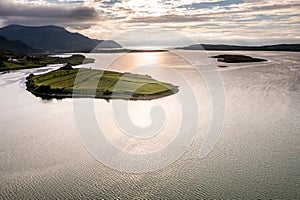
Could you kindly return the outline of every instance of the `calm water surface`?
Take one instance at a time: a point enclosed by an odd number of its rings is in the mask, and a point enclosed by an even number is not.
[[[158,198],[170,199],[179,198],[262,198],[296,199],[300,198],[299,186],[300,168],[300,122],[300,62],[299,53],[287,52],[234,52],[269,59],[264,63],[228,64],[226,68],[217,68],[223,81],[226,100],[226,115],[222,133],[216,145],[207,157],[199,160],[198,153],[210,123],[212,109],[209,94],[205,81],[189,63],[182,58],[173,54],[165,52],[163,53],[136,53],[122,56],[115,54],[86,54],[87,57],[96,58],[96,63],[83,65],[84,67],[103,68],[109,64],[111,70],[126,71],[150,75],[157,79],[180,86],[180,92],[184,92],[184,88],[175,76],[156,66],[177,70],[193,89],[198,100],[200,122],[198,134],[186,153],[173,163],[161,169],[152,172],[136,174],[118,171],[99,162],[88,153],[81,141],[75,120],[72,99],[54,100],[45,101],[34,96],[25,89],[25,77],[30,73],[40,73],[57,68],[59,66],[51,66],[41,69],[20,70],[0,75],[0,93],[1,97],[0,112],[0,198],[67,198],[94,197],[130,199],[139,198],[153,199]],[[176,94],[168,97],[152,101],[142,101],[129,102],[130,116],[135,123],[141,126],[147,126],[151,121],[148,108],[156,104],[162,105],[169,116],[165,130],[169,134],[152,138],[151,142],[146,142],[139,146],[135,146],[129,142],[121,147],[132,153],[145,152],[149,153],[165,146],[173,138],[172,134],[179,124],[176,100]],[[96,117],[98,121],[104,120],[107,125],[107,137],[114,141],[118,130],[109,116],[112,102],[99,99],[94,100]],[[189,50],[188,55],[200,61],[196,67],[206,70],[217,70],[206,66],[213,66],[215,61],[208,58],[206,54]],[[225,52],[208,52],[209,56],[220,54]],[[110,156],[118,160],[118,154]]]

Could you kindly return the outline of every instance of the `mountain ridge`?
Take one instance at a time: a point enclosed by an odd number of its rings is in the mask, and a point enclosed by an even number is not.
[[[107,49],[106,51],[113,49],[120,49],[123,47],[116,42],[111,40],[104,40],[92,39],[79,33],[70,32],[63,27],[53,25],[37,26],[29,26],[13,24],[0,28],[0,35],[7,39],[9,41],[20,41],[12,43],[10,47],[7,42],[2,38],[2,45],[0,42],[0,50],[7,50],[11,49],[16,52],[33,53],[39,52],[42,53],[61,53],[84,52],[90,52],[95,49],[99,48],[100,50]],[[233,51],[238,50],[261,51],[291,51],[300,52],[300,44],[280,44],[257,46],[245,46],[221,44],[193,44],[185,47],[179,47],[176,49],[193,50],[208,50]],[[24,44],[20,44],[21,41]]]
[[[40,52],[40,50],[34,49],[33,48],[29,46],[25,43],[19,40],[9,40],[3,36],[0,35],[0,50],[9,51],[19,53],[31,53],[35,52],[36,53]]]
[[[94,48],[100,43],[105,40],[92,39],[83,35],[79,33],[73,33],[68,31],[63,27],[53,25],[39,26],[28,26],[12,24],[4,27],[0,28],[0,34],[9,40],[19,40],[26,44],[34,49],[40,49],[44,52],[64,53],[65,52],[90,52]]]
[[[191,45],[177,48],[177,49],[192,50],[218,50],[222,51],[226,50],[231,51],[240,50],[259,51],[292,51],[299,52],[300,50],[300,44],[276,44],[272,45],[252,46],[242,46],[236,45],[216,44],[193,44]]]

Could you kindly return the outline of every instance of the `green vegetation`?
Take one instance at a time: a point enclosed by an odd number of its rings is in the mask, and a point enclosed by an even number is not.
[[[174,93],[178,92],[178,87],[167,83],[160,82],[147,75],[142,75],[127,73],[121,73],[112,71],[94,70],[95,69],[80,68],[74,69],[70,67],[65,67],[44,74],[36,75],[30,74],[27,78],[27,89],[37,96],[45,98],[54,98],[77,97],[85,97],[109,99],[120,99],[143,100],[148,100],[162,97],[174,94]]]
[[[211,58],[218,58],[217,61],[220,62],[233,63],[237,63],[254,62],[260,62],[267,61],[267,60],[259,58],[254,58],[249,56],[241,55],[234,55],[224,54],[222,55],[214,56]]]
[[[8,52],[0,52],[0,71],[16,70],[21,69],[44,67],[49,64],[61,64],[66,63],[68,67],[69,66],[79,65],[80,64],[93,62],[95,60],[91,59],[86,59],[85,56],[81,55],[73,55],[69,57],[64,58],[58,57],[50,57],[46,55],[33,55],[19,54]]]

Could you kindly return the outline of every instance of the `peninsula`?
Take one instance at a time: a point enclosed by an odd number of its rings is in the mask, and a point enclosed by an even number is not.
[[[27,90],[37,96],[47,99],[56,98],[58,99],[63,98],[74,98],[78,97],[83,98],[99,98],[108,100],[111,99],[140,100],[151,100],[171,95],[178,92],[178,87],[171,84],[158,81],[147,75],[143,75],[128,73],[122,73],[113,71],[89,69],[87,68],[73,68],[70,66],[66,66],[59,69],[43,74],[36,75],[30,74],[27,78],[26,87],[27,85]]]
[[[35,68],[44,67],[48,65],[49,64],[65,64],[71,66],[83,64],[90,63],[94,62],[94,59],[88,58],[82,55],[78,54],[71,55],[68,57],[64,57],[54,56],[52,57],[48,55],[37,55],[39,54],[33,55],[26,54],[7,52],[9,51],[3,51],[1,52],[0,53],[0,72],[3,71],[15,70],[24,69]]]

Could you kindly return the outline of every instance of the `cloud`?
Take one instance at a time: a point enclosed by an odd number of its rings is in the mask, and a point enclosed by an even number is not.
[[[290,9],[282,14],[286,16],[293,14],[297,11],[292,9],[295,8],[300,7],[300,3],[293,3],[295,4],[279,5],[277,4],[260,6],[254,5],[248,5],[244,9],[242,5],[242,7],[238,9],[233,9],[231,10],[219,8],[219,9],[208,12],[201,13],[195,12],[189,12],[184,15],[182,14],[175,14],[169,15],[167,14],[162,16],[154,17],[137,17],[130,20],[130,22],[141,23],[173,23],[190,22],[199,21],[199,22],[207,20],[215,20],[215,21],[219,20],[224,21],[222,20],[233,21],[237,14],[240,19],[247,18],[250,16],[254,16],[252,19],[257,15],[265,16],[260,20],[264,20],[264,17],[267,18],[269,14],[274,15],[271,13],[277,13],[281,10]],[[232,5],[231,3],[226,5]],[[213,3],[218,3],[217,1]]]
[[[123,1],[119,0],[108,0],[106,1],[102,1],[103,4],[107,4],[112,5],[117,3],[121,3]]]
[[[101,38],[109,38],[114,35],[129,31],[145,28],[159,29],[163,28],[181,32],[186,35],[201,38],[205,37],[208,40],[222,39],[225,41],[250,41],[254,42],[271,41],[278,42],[281,38],[282,42],[289,41],[300,42],[300,4],[298,0],[192,0],[79,0],[0,0],[0,21],[4,26],[11,23],[29,25],[43,25],[52,24],[64,26],[71,30],[75,30],[90,37]]]
[[[240,4],[244,2],[243,0],[221,0],[223,1],[209,2],[204,2],[188,4],[179,6],[178,8],[185,8],[189,10],[205,9],[212,8],[217,6],[222,7],[226,7],[230,6],[234,4]]]
[[[75,26],[80,27],[79,24],[85,27],[100,19],[99,14],[94,7],[80,6],[61,6],[53,4],[45,4],[39,5],[33,4],[15,3],[11,3],[7,1],[0,1],[0,15],[3,24],[13,24],[36,25],[43,25],[48,24],[63,25],[72,26],[73,23]]]

